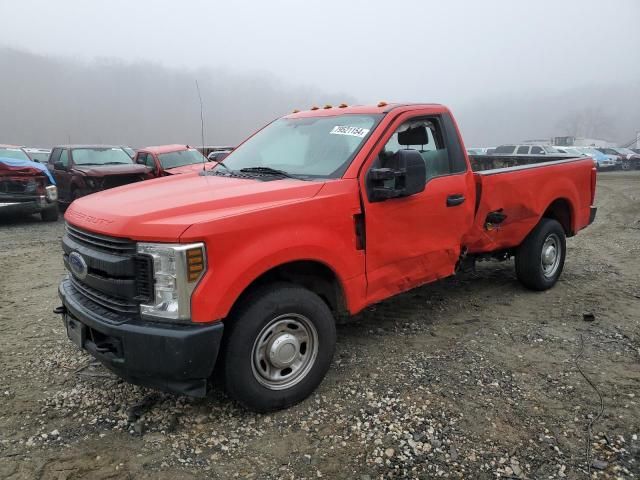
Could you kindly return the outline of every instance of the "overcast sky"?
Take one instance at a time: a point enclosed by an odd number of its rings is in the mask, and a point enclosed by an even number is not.
[[[223,67],[239,73],[255,71],[268,72],[291,84],[315,87],[370,102],[380,99],[404,101],[433,101],[454,104],[505,92],[516,93],[533,90],[562,89],[602,83],[629,82],[640,78],[640,0],[552,0],[344,1],[222,1],[114,0],[104,1],[72,0],[0,0],[0,45],[26,49],[39,54],[50,54],[88,60],[98,57],[112,57],[136,62],[143,60],[173,67]]]

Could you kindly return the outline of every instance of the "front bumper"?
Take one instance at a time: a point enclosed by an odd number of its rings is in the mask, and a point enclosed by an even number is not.
[[[140,320],[125,320],[121,322],[101,315],[87,307],[87,303],[67,278],[60,283],[58,292],[63,304],[60,310],[69,338],[115,373],[131,383],[198,397],[206,396],[208,381],[212,375],[222,338],[223,326],[221,322],[203,325],[159,323]]]
[[[0,198],[0,212],[8,214],[28,214],[26,215],[37,213],[50,208],[57,208],[57,201],[50,202],[43,196],[39,196],[28,199]]]

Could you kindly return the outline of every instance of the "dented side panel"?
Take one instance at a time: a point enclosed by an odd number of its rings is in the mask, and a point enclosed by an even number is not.
[[[549,164],[540,164],[528,168],[504,169],[498,172],[475,173],[476,188],[480,195],[475,221],[472,228],[463,240],[470,253],[484,253],[518,246],[535,226],[553,202],[557,200],[564,200],[569,205],[571,221],[571,233],[575,233],[588,225],[591,200],[591,172],[594,162],[590,159],[585,159]],[[487,224],[487,214],[499,211],[507,217],[498,225]]]

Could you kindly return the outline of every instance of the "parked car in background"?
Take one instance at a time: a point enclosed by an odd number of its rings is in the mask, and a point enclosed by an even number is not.
[[[194,149],[195,148],[208,158],[211,153],[213,152],[224,151],[228,151],[228,152],[232,151],[235,147],[231,146],[214,146],[208,145],[210,146],[194,146]]]
[[[44,164],[46,164],[51,151],[50,149],[36,148],[25,148],[24,150],[30,158],[34,161]]]
[[[15,145],[5,144],[0,144],[0,157],[27,161],[31,160],[31,159],[23,147]]]
[[[7,214],[20,214],[27,215],[39,213],[43,221],[56,221],[58,217],[57,192],[54,179],[45,166],[29,159],[25,153],[25,158],[6,157],[2,156],[7,149],[3,146],[0,150],[0,213]]]
[[[616,167],[622,167],[622,157],[617,151],[612,148],[608,147],[595,147],[596,150],[606,155],[607,157],[616,162]]]
[[[632,149],[624,147],[611,147],[619,156],[621,160],[621,168],[624,170],[636,169],[640,168],[640,154],[636,153]]]
[[[636,153],[639,154],[640,154],[640,148],[632,148],[631,150]]]
[[[219,162],[224,160],[224,159],[234,150],[231,149],[227,150],[219,150],[209,153],[207,157],[209,161],[215,162]]]
[[[53,148],[48,161],[48,169],[53,172],[59,193],[59,202],[63,205],[68,205],[75,199],[91,193],[151,178],[150,169],[143,165],[135,164],[132,159],[120,146],[86,145],[62,145]]]
[[[133,159],[135,155],[136,151],[132,148],[127,146],[122,146],[122,149]]]
[[[207,160],[198,150],[187,145],[173,144],[174,145],[155,146],[145,147],[138,150],[135,155],[133,162],[147,166],[151,171],[152,177],[158,177],[191,172],[213,167]]]
[[[493,153],[495,155],[543,155],[562,156],[566,156],[567,154],[560,152],[554,147],[547,145],[504,144],[497,147]]]
[[[573,146],[569,147],[555,147],[560,150],[564,150],[568,153],[574,153],[581,156],[587,156],[592,157],[598,170],[612,170],[616,168],[616,160],[609,157],[596,149],[592,147],[586,147]]]
[[[487,153],[488,148],[480,147],[474,147],[470,148],[467,148],[467,153],[470,155],[486,155]]]

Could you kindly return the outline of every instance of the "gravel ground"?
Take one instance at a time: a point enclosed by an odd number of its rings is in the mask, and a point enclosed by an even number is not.
[[[60,245],[63,223],[46,224],[34,219],[0,218],[0,478],[20,479],[125,478],[414,478],[587,478],[634,478],[640,478],[640,172],[600,174],[597,204],[600,208],[595,224],[570,241],[565,270],[556,288],[540,294],[524,290],[516,281],[512,262],[479,264],[476,272],[420,288],[375,306],[338,328],[337,354],[327,378],[312,397],[288,410],[268,415],[248,413],[218,392],[200,400],[161,393],[123,383],[67,341],[60,319],[50,312],[57,305],[56,286],[63,273]]]

